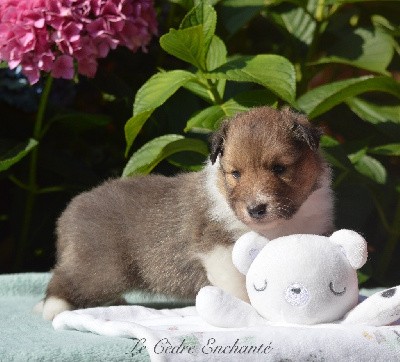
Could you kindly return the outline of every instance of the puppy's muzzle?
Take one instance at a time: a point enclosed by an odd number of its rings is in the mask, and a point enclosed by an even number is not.
[[[247,207],[247,211],[250,216],[255,219],[261,219],[266,215],[267,211],[267,205],[265,204],[260,204],[253,206],[249,206]]]

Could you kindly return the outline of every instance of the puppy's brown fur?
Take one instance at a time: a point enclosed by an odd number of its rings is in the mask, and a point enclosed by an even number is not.
[[[212,138],[210,163],[200,172],[183,174],[173,177],[155,175],[108,181],[102,185],[73,199],[58,221],[57,261],[44,303],[43,316],[50,319],[62,309],[88,307],[114,302],[125,292],[137,288],[183,297],[193,298],[201,287],[211,282],[242,298],[246,299],[243,278],[232,265],[230,253],[234,241],[246,231],[255,230],[271,238],[292,233],[328,233],[332,228],[332,201],[329,183],[329,171],[318,150],[320,133],[307,122],[306,118],[287,109],[279,111],[266,107],[260,107],[239,115],[224,123]]]

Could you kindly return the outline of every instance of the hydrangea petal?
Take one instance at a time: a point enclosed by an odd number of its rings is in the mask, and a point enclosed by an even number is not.
[[[57,58],[53,64],[53,69],[52,67],[51,75],[55,78],[72,79],[74,75],[74,68],[73,59],[71,56],[67,55],[62,55]]]
[[[10,68],[16,68],[19,64],[31,84],[37,82],[41,71],[49,72],[55,77],[70,79],[74,76],[74,60],[78,63],[78,73],[90,77],[94,77],[98,66],[97,59],[106,57],[111,49],[115,49],[119,45],[126,47],[135,52],[140,48],[145,50],[152,37],[157,34],[157,20],[152,0],[0,0],[0,59],[8,62]]]

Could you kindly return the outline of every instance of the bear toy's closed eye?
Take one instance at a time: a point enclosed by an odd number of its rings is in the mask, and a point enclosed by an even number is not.
[[[254,284],[253,285],[254,289],[257,291],[265,291],[267,287],[267,281],[265,280],[262,286],[258,287]]]
[[[337,291],[334,289],[333,282],[330,282],[329,287],[330,291],[335,295],[338,296],[343,295],[346,291],[346,287],[341,291]]]
[[[275,323],[306,324],[329,323],[383,325],[393,322],[400,317],[400,293],[396,292],[398,288],[391,288],[383,292],[377,293],[358,305],[358,289],[357,270],[363,266],[367,259],[367,244],[363,237],[354,231],[346,230],[338,230],[330,237],[300,234],[281,237],[271,241],[253,232],[243,235],[235,244],[232,257],[233,262],[240,272],[246,275],[246,286],[251,305],[241,301],[219,289],[218,298],[215,290],[205,289],[200,292],[196,302],[199,314],[211,324],[228,327]]]

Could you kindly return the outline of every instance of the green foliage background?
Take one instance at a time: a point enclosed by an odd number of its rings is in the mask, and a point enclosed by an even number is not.
[[[47,82],[42,86],[51,92],[46,108],[40,102],[38,112],[22,112],[6,99],[0,104],[8,118],[0,127],[6,129],[12,122],[12,130],[6,131],[8,142],[0,156],[0,190],[9,194],[0,204],[0,225],[3,229],[0,234],[2,271],[19,270],[43,270],[53,263],[54,241],[52,234],[55,219],[72,195],[95,185],[108,176],[145,174],[153,171],[169,174],[182,170],[199,170],[208,153],[207,136],[225,118],[254,106],[263,105],[278,107],[286,104],[307,114],[312,122],[326,130],[322,142],[323,150],[334,171],[334,186],[336,194],[336,222],[338,227],[352,228],[364,234],[369,242],[370,260],[360,275],[362,281],[374,285],[395,284],[400,282],[400,270],[397,266],[399,256],[400,220],[400,3],[395,1],[297,0],[288,1],[232,0],[210,1],[175,0],[158,2],[160,37],[151,47],[149,53],[132,55],[120,49],[104,61],[96,78],[92,81],[78,79],[72,89],[73,101],[62,108],[50,99],[56,88]],[[37,122],[40,109],[43,113],[41,132],[30,131]],[[32,160],[36,157],[32,179]]]

